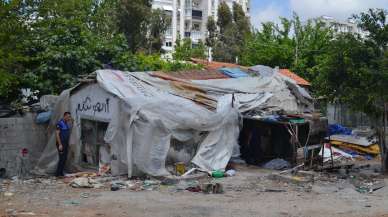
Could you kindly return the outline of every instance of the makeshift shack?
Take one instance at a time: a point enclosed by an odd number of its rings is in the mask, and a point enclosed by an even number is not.
[[[69,168],[76,168],[80,170],[87,168],[101,168],[109,165],[113,175],[126,174],[132,176],[145,173],[154,176],[162,176],[170,174],[166,168],[166,161],[170,164],[183,159],[204,170],[224,170],[230,158],[240,156],[238,140],[243,122],[241,116],[262,119],[281,112],[285,114],[301,114],[313,111],[311,96],[293,81],[281,75],[275,71],[269,76],[242,77],[231,79],[197,80],[193,81],[177,78],[161,72],[126,72],[114,70],[98,70],[89,80],[82,82],[75,87],[64,91],[60,96],[50,124],[53,127],[65,111],[71,111],[75,120],[72,129],[70,144]],[[54,171],[57,161],[54,130],[51,130],[49,141],[36,168],[35,173],[50,173]]]

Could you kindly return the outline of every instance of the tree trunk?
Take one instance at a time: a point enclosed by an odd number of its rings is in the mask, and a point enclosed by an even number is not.
[[[387,144],[386,138],[387,114],[386,109],[386,105],[384,105],[384,110],[381,117],[370,117],[371,123],[372,128],[376,130],[375,131],[377,135],[378,142],[380,150],[381,162],[381,170],[383,174],[388,174],[388,155],[387,148],[386,144]]]
[[[387,149],[385,143],[385,133],[383,129],[382,130],[383,126],[382,128],[378,129],[378,141],[380,149],[381,160],[382,168],[381,168],[383,173],[386,174],[388,173],[388,156]]]

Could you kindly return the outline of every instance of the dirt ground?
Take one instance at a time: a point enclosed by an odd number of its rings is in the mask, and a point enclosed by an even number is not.
[[[224,194],[207,194],[200,192],[192,192],[185,190],[181,190],[175,185],[161,185],[153,190],[134,191],[127,189],[122,189],[118,191],[112,191],[108,188],[99,189],[87,188],[73,188],[61,180],[50,180],[27,182],[28,183],[5,180],[0,180],[3,187],[0,198],[0,216],[54,216],[58,217],[79,216],[85,217],[100,216],[110,217],[115,216],[148,217],[209,217],[230,216],[253,217],[259,216],[268,217],[274,216],[287,217],[293,216],[304,217],[312,216],[323,217],[343,216],[348,217],[379,217],[388,216],[388,186],[369,193],[360,193],[352,183],[358,176],[346,174],[341,176],[325,173],[315,174],[314,182],[292,182],[270,179],[268,175],[276,172],[266,170],[251,166],[238,166],[236,176],[209,181],[223,184]],[[386,183],[388,178],[378,177],[381,182]]]

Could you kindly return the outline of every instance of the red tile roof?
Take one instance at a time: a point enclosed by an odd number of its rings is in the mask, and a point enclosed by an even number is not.
[[[207,69],[210,70],[216,70],[220,68],[227,67],[233,68],[237,67],[241,67],[241,66],[236,64],[230,63],[220,62],[214,61],[210,62],[206,60],[201,59],[197,59],[193,58],[191,59],[194,63],[201,64]]]
[[[298,85],[305,86],[309,86],[311,85],[310,82],[309,82],[296,74],[292,72],[288,69],[280,69],[279,72],[280,73],[283,75],[288,77],[294,80]]]
[[[219,68],[228,67],[233,68],[238,67],[244,69],[248,68],[235,64],[231,63],[219,62],[215,61],[209,62],[207,60],[192,58],[192,62],[203,65],[207,70],[192,70],[173,72],[169,72],[165,74],[176,78],[190,80],[199,80],[218,79],[222,79],[231,78],[218,71]],[[299,85],[304,86],[311,86],[310,82],[309,82],[296,74],[292,72],[288,69],[279,69],[279,73],[292,79]]]

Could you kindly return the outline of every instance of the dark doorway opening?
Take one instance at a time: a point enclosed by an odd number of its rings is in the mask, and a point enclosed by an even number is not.
[[[82,144],[81,151],[81,166],[84,168],[97,170],[99,166],[100,158],[100,148],[106,146],[104,140],[104,136],[108,126],[108,123],[83,119],[81,119],[81,140]]]
[[[298,125],[281,122],[277,122],[265,121],[247,118],[244,118],[243,127],[240,133],[239,138],[241,157],[249,164],[256,165],[260,165],[273,159],[277,158],[281,158],[289,162],[294,165],[296,164],[297,151],[298,145],[292,138],[290,131],[291,126],[298,136],[299,143],[305,145],[309,131],[309,124],[307,123]]]

